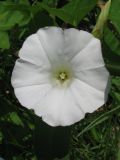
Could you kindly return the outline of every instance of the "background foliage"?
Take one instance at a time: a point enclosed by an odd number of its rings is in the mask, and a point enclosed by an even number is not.
[[[35,126],[34,118],[36,117],[32,111],[26,109],[19,104],[14,95],[10,82],[11,74],[15,61],[18,56],[18,52],[22,44],[26,37],[35,32],[41,27],[54,25],[64,28],[72,27],[92,32],[102,9],[107,0],[102,1],[94,0],[1,0],[0,3],[0,156],[5,158],[7,160],[37,160],[35,152],[34,138]],[[120,76],[120,8],[119,10],[120,0],[112,0],[109,15],[106,24],[104,25],[102,39],[101,37],[103,51],[103,55],[106,65],[106,66],[111,74],[111,89],[107,103],[93,114],[87,114],[84,120],[81,121],[75,125],[72,131],[72,136],[69,154],[64,160],[113,160],[120,160]]]

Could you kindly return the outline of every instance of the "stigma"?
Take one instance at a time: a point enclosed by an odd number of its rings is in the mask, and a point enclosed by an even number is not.
[[[65,81],[69,78],[68,75],[68,73],[64,71],[63,71],[59,73],[58,74],[58,80],[63,83]]]

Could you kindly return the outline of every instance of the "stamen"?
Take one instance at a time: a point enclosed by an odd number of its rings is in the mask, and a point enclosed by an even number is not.
[[[54,71],[53,69],[52,79],[54,77],[55,82],[59,85],[62,86],[67,86],[71,83],[73,75],[73,72],[72,71],[69,67],[63,66],[59,67],[56,67]]]
[[[63,73],[60,73],[59,77],[62,81],[63,80],[67,79],[67,74],[65,72],[61,72]]]

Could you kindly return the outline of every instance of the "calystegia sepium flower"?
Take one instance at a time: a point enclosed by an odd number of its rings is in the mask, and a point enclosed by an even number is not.
[[[15,94],[21,104],[29,109],[33,109],[38,116],[42,117],[43,121],[52,126],[65,126],[73,124],[79,121],[85,117],[85,113],[92,113],[105,103],[107,99],[108,89],[109,74],[105,66],[102,55],[101,49],[101,45],[100,40],[96,39],[93,35],[85,31],[74,29],[73,28],[67,29],[62,29],[58,27],[46,27],[38,30],[37,33],[33,34],[26,39],[22,47],[19,52],[19,58],[16,62],[12,75],[12,85],[14,88]]]

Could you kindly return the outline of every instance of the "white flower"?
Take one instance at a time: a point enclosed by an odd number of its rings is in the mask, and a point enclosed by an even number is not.
[[[89,33],[85,31],[81,31],[72,28],[63,30],[57,27],[44,27],[46,28],[39,29],[37,33],[30,36],[26,39],[19,53],[19,58],[16,62],[13,72],[12,77],[12,84],[14,88],[15,94],[18,99],[22,105],[30,109],[34,109],[35,113],[39,116],[42,117],[43,121],[52,126],[65,126],[70,125],[84,118],[86,112],[90,113],[96,110],[105,103],[107,99],[109,74],[105,67],[101,51],[101,45],[99,40],[95,38]]]

